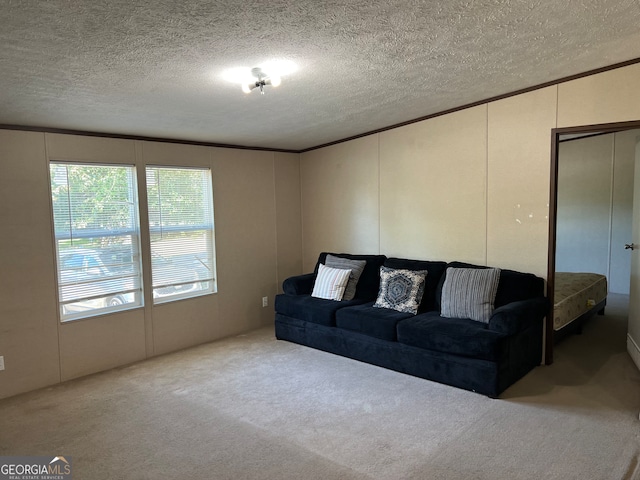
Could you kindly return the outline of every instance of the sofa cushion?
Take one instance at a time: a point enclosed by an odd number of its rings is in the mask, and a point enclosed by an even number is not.
[[[391,257],[385,260],[384,266],[396,269],[402,269],[422,271],[427,271],[428,273],[426,277],[425,288],[421,303],[418,312],[421,313],[440,309],[439,303],[436,302],[436,293],[439,282],[443,275],[447,266],[446,262],[440,261],[431,261],[407,259]]]
[[[509,335],[514,335],[525,330],[533,328],[543,323],[543,319],[546,315],[549,309],[549,300],[545,297],[536,297],[536,298],[509,303],[498,308],[494,311],[488,324],[488,329]]]
[[[405,313],[390,309],[373,307],[373,303],[369,303],[340,309],[336,313],[336,326],[343,329],[358,332],[365,335],[389,341],[396,341],[397,337],[397,332],[396,328],[399,321],[412,317],[413,315],[409,313]]]
[[[312,297],[337,301],[341,301],[350,276],[351,270],[340,269],[328,267],[324,265],[320,265],[313,289],[312,293]]]
[[[314,323],[327,326],[336,326],[335,319],[336,311],[344,307],[366,303],[362,300],[355,299],[350,301],[343,301],[339,302],[331,300],[316,298],[309,295],[298,295],[278,294],[275,299],[275,311],[280,314],[287,316]]]
[[[436,312],[430,312],[400,321],[397,326],[397,338],[399,343],[429,350],[492,361],[498,361],[504,353],[507,336],[503,334],[488,329],[485,324],[469,319],[443,318]]]
[[[443,317],[456,318],[467,318],[485,323],[488,323],[494,308],[494,304],[501,270],[492,268],[482,269],[448,267],[446,271],[446,276],[443,286],[441,312]]]
[[[337,257],[345,258],[355,260],[365,260],[366,264],[356,287],[356,293],[354,299],[360,299],[364,303],[375,300],[378,292],[380,280],[379,269],[387,257],[383,255],[356,255],[341,253],[332,253],[322,252],[319,256],[314,272],[317,273],[319,264],[326,264],[326,256],[330,254]]]
[[[539,297],[543,297],[545,293],[544,280],[534,274],[518,272],[513,270],[501,269],[500,278],[494,306],[498,308],[509,303]],[[471,264],[460,262],[451,262],[446,267],[463,268],[474,268],[485,269],[490,267]],[[440,304],[443,283],[446,275],[442,277],[436,296],[436,301]]]
[[[380,287],[378,295],[373,307],[392,309],[401,312],[416,314],[424,292],[425,278],[428,273],[427,271],[415,271],[403,269],[394,269],[383,266],[380,269]]]
[[[325,261],[325,267],[348,269],[350,270],[349,280],[341,300],[351,300],[355,297],[357,284],[366,264],[366,260],[355,260],[338,257],[328,254]]]

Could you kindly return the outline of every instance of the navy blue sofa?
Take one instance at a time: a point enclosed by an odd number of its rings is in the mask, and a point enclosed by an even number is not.
[[[422,261],[371,255],[331,254],[337,256],[367,262],[357,286],[355,298],[348,301],[325,300],[311,296],[319,264],[324,263],[328,252],[322,252],[313,273],[288,278],[283,284],[283,293],[275,297],[275,337],[401,372],[498,398],[503,391],[539,364],[542,357],[543,322],[548,309],[548,302],[544,294],[544,280],[534,275],[507,270],[501,271],[493,312],[488,324],[469,319],[445,318],[440,315],[440,301],[447,268],[488,268],[459,262]],[[381,265],[396,269],[427,270],[425,291],[417,315],[373,306],[378,293]]]

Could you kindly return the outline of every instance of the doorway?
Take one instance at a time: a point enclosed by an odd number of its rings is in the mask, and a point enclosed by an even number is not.
[[[617,123],[552,129],[551,162],[551,178],[549,212],[549,242],[548,265],[548,295],[551,307],[546,319],[545,332],[545,364],[549,365],[553,362],[554,332],[553,311],[556,267],[558,247],[557,243],[558,235],[558,199],[560,141],[566,139],[608,134],[640,128],[640,121]],[[609,271],[612,262],[608,261],[606,267],[602,264],[595,267]],[[612,251],[611,238],[609,238],[609,251]],[[616,282],[621,281],[617,277]],[[617,251],[615,256],[619,257]]]

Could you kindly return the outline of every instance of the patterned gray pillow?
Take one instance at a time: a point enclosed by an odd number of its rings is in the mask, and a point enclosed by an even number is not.
[[[347,269],[351,270],[351,273],[342,300],[352,300],[355,296],[357,284],[366,264],[366,260],[355,260],[338,257],[328,254],[325,260],[325,265],[332,268]]]
[[[500,269],[494,268],[481,269],[467,268],[451,268],[447,269],[442,291],[441,316],[451,318],[467,318],[485,323],[488,323],[494,309],[494,304],[500,276]]]
[[[380,308],[387,308],[402,312],[416,314],[423,296],[427,271],[417,271],[402,269],[393,269],[385,266],[381,266],[380,271],[380,287],[377,299],[373,306]]]

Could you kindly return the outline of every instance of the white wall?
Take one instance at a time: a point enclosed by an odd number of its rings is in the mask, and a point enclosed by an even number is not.
[[[485,105],[380,133],[379,138],[380,186],[380,252],[389,256],[466,261],[480,263],[486,263],[486,235],[487,221],[485,204],[487,193],[486,132],[487,106]],[[453,130],[460,132],[456,142],[451,144],[449,133]]]
[[[640,63],[544,88],[325,148],[301,154],[303,246],[304,268],[308,272],[322,250],[345,250],[354,253],[377,253],[421,259],[444,260],[458,259],[529,272],[546,278],[548,257],[551,132],[554,128],[640,120]]]
[[[549,217],[551,129],[556,126],[558,87],[554,86],[489,103],[488,148],[488,170],[489,193],[487,204],[488,219],[487,242],[488,247],[487,264],[527,272],[546,277],[547,269]]]
[[[640,63],[570,81],[343,143],[301,154],[301,182],[304,268],[309,270],[322,250],[343,250],[435,259],[460,259],[526,271],[546,277],[547,270],[551,132],[552,128],[640,120],[640,91],[637,87]]]
[[[282,278],[302,272],[299,155],[107,138],[0,130],[0,273],[0,355],[4,356],[6,369],[0,372],[0,398],[250,330],[273,322],[273,300]],[[92,162],[116,162],[136,165],[143,176],[145,164],[211,167],[213,179],[218,290],[216,294],[155,305],[148,298],[145,307],[71,322],[59,323],[55,277],[55,254],[49,186],[48,161],[53,159]],[[264,295],[270,299],[270,306],[263,309],[261,300]],[[140,201],[140,215],[146,216],[146,202]]]
[[[320,251],[343,250],[355,253],[365,252],[420,259],[464,261],[532,272],[542,276],[546,275],[548,220],[550,133],[555,124],[557,87],[550,87],[522,95],[437,117],[352,141],[302,154],[301,163],[305,270],[311,269]]]
[[[632,255],[631,280],[630,278],[631,289],[631,293],[629,305],[629,319],[627,345],[627,349],[639,370],[640,368],[640,263],[640,251],[635,251]],[[633,230],[633,242],[637,243],[640,236],[640,202],[640,194],[634,194],[633,211],[634,209]],[[635,152],[634,189],[639,191],[640,181],[640,138],[636,141]]]
[[[303,265],[306,272],[312,270],[321,251],[375,253],[380,250],[379,173],[378,140],[376,136],[369,136],[363,138],[312,151],[301,156],[301,192],[303,245]]]
[[[624,249],[624,243],[631,243],[633,196],[633,180],[636,131],[624,132],[574,140],[560,143],[558,158],[558,191],[556,271],[583,272],[593,272],[607,275],[610,293],[629,294],[630,262],[631,251]]]
[[[616,133],[614,143],[614,175],[613,184],[612,231],[611,241],[612,251],[610,259],[610,271],[617,273],[611,277],[610,290],[615,293],[629,293],[631,262],[631,250],[624,250],[624,245],[632,241],[633,203],[634,190],[640,185],[636,186],[634,181],[635,171],[635,156],[637,139],[640,135],[640,130],[632,130],[632,131]],[[640,215],[640,211],[635,213]]]

